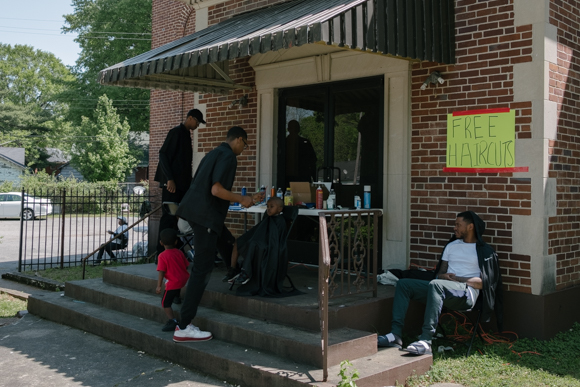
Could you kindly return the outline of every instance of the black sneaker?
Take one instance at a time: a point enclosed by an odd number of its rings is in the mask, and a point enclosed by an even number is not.
[[[173,299],[173,304],[174,304],[178,305],[182,303],[182,300],[180,296],[178,296]]]
[[[232,267],[228,267],[227,274],[222,278],[222,282],[229,282],[233,280],[239,275],[239,271]]]
[[[237,285],[242,285],[247,283],[250,279],[250,278],[245,271],[242,270],[240,274],[236,277],[234,283]]]
[[[162,331],[166,332],[173,331],[174,331],[177,325],[177,321],[173,319],[169,319],[166,324],[163,326]]]

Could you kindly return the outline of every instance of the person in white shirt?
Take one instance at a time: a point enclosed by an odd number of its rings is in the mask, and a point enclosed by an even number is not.
[[[455,223],[454,231],[456,239],[448,243],[444,249],[439,270],[435,279],[431,281],[406,278],[400,279],[397,284],[393,304],[393,313],[391,325],[391,332],[386,335],[378,337],[378,347],[395,347],[415,355],[431,354],[431,340],[435,332],[443,305],[453,310],[464,310],[471,309],[475,304],[479,296],[480,291],[484,290],[484,303],[483,310],[488,314],[494,307],[494,303],[501,307],[501,288],[501,277],[495,251],[481,239],[481,235],[485,229],[485,223],[474,213],[469,211],[458,214]],[[413,342],[407,348],[402,349],[402,334],[406,313],[411,299],[426,303],[422,332],[418,341]]]
[[[94,265],[100,265],[104,252],[107,252],[111,259],[111,260],[116,261],[116,258],[112,251],[124,249],[127,245],[128,239],[128,233],[123,231],[128,229],[126,217],[119,216],[117,218],[119,226],[117,227],[115,231],[108,230],[107,233],[111,235],[109,239],[114,239],[113,241],[107,244],[102,245],[98,252],[97,259],[94,263]],[[114,236],[120,234],[117,238]]]

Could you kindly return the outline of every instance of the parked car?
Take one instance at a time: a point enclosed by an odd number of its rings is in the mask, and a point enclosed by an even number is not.
[[[21,217],[25,220],[32,220],[38,217],[50,215],[53,211],[53,207],[50,199],[32,197],[24,194],[24,205],[22,210],[22,193],[18,192],[10,192],[6,193],[0,193],[0,218],[17,218]]]

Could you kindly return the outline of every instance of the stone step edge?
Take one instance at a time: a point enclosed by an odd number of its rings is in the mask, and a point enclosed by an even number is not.
[[[226,341],[270,352],[274,354],[319,367],[322,367],[322,356],[320,350],[320,333],[307,331],[297,328],[237,315],[200,306],[195,322],[202,330],[209,330],[216,336]],[[113,310],[164,324],[166,318],[163,314],[160,307],[160,300],[158,296],[114,285],[104,283],[98,279],[93,280],[73,281],[69,282],[65,295],[81,301],[88,302]],[[328,366],[339,364],[344,358],[344,353],[349,353],[353,359],[374,354],[377,350],[376,343],[376,334],[347,328],[342,328],[329,331]],[[107,307],[98,301],[106,299]],[[124,297],[134,302],[123,302]],[[151,316],[159,316],[156,320]]]

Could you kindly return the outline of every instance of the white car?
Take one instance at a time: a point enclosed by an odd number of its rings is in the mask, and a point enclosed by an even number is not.
[[[18,192],[10,192],[6,193],[0,193],[0,218],[21,218],[25,220],[32,220],[38,217],[52,214],[53,210],[53,207],[50,199],[32,197],[24,194],[24,206],[21,214],[22,205],[22,193]]]

